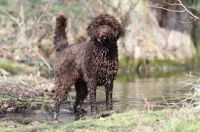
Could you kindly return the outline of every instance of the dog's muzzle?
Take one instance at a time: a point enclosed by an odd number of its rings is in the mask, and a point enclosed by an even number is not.
[[[97,41],[103,44],[103,43],[107,43],[109,39],[107,37],[103,36],[104,37],[97,38]]]

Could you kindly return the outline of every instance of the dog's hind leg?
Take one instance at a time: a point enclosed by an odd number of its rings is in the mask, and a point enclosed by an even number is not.
[[[74,113],[78,116],[80,116],[82,114],[81,107],[82,109],[82,105],[84,101],[84,100],[87,96],[88,92],[87,88],[87,84],[82,80],[80,79],[76,81],[75,85],[76,93],[76,97],[75,102],[73,108],[74,106]]]
[[[74,83],[71,79],[71,81],[67,80],[65,80],[65,76],[64,75],[61,79],[61,77],[57,77],[55,80],[55,103],[53,108],[52,109],[52,118],[55,120],[57,120],[58,116],[58,111],[59,113],[60,106],[65,99],[67,94],[68,94],[69,90],[70,90],[70,86]]]

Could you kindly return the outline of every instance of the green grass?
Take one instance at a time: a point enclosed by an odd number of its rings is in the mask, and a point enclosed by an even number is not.
[[[61,132],[65,131],[82,132],[88,131],[103,132],[120,131],[127,132],[132,131],[145,132],[183,132],[181,131],[188,132],[196,132],[200,130],[200,112],[199,110],[200,106],[196,106],[198,107],[189,107],[178,110],[167,109],[158,111],[138,111],[134,109],[128,110],[126,112],[112,115],[109,117],[101,119],[93,119],[83,120],[66,123],[62,123],[54,124],[46,123],[39,125],[34,126],[28,125],[23,125],[19,126],[16,128],[9,128],[9,124],[3,121],[1,121],[0,129],[3,131],[10,131],[15,132],[21,131],[54,132]]]

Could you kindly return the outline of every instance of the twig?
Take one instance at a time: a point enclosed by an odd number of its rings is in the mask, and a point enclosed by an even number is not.
[[[44,14],[47,10],[49,7],[49,5],[53,3],[54,1],[55,0],[51,0],[45,7],[41,15],[40,14],[40,18],[39,16],[38,18],[35,23],[34,22],[33,29],[34,29],[35,29],[36,25],[37,25],[44,15]],[[34,47],[33,50],[36,54],[37,54],[40,59],[42,59],[42,60],[51,72],[52,68],[50,65],[43,56],[43,55],[38,52]],[[35,30],[34,30],[33,31],[31,38],[30,36],[29,44],[27,45],[32,45],[33,38],[35,35]]]
[[[163,4],[164,3],[168,5],[182,5],[179,3],[180,4],[174,3],[176,4],[169,3],[163,0]]]
[[[173,10],[162,7],[155,6],[153,5],[149,5],[149,7],[151,7],[165,10],[172,12],[186,12],[186,10]]]
[[[21,20],[22,25],[23,23],[22,29],[21,29],[25,37],[25,32],[26,28],[25,25],[26,27],[25,23],[24,12],[24,8],[23,3],[22,1],[20,8],[20,13],[19,13]]]
[[[40,16],[39,16],[34,24],[34,29],[37,24],[38,24],[45,14],[50,5],[55,1],[53,0],[52,0],[47,4],[46,5],[43,10]]]
[[[189,8],[197,11],[200,12],[200,10],[197,8],[193,6],[186,6]]]
[[[38,52],[36,48],[33,48],[33,50],[44,63],[48,68],[51,72],[52,68],[48,62],[44,57],[43,55]]]
[[[4,14],[5,12],[5,16],[6,15],[17,24],[20,29],[20,30],[23,35],[23,37],[27,38],[26,37],[25,32],[26,28],[25,25],[26,27],[24,15],[24,10],[23,6],[24,8],[23,2],[20,7],[20,14],[19,12],[20,19],[19,19],[15,17],[11,14],[7,12],[3,11]],[[51,0],[51,2],[50,0],[48,4],[46,4],[46,6],[44,8],[43,12],[41,14],[38,18],[33,25],[32,30],[33,28],[33,31],[31,37],[27,40],[28,42],[27,47],[32,46],[33,39],[35,36],[36,29],[35,29],[37,24],[38,24],[45,15],[45,14],[47,11],[47,10],[49,7],[54,1],[55,0]],[[51,72],[52,68],[48,62],[43,56],[43,55],[38,52],[35,48],[30,47],[30,50],[31,48],[44,63]]]
[[[194,22],[198,19],[194,19],[193,21],[185,22],[178,20],[179,22],[185,24]]]
[[[165,98],[159,89],[158,87],[157,89],[161,96],[163,100],[168,107],[169,108],[171,108],[168,103],[165,99]]]
[[[143,93],[141,94],[144,101],[148,108],[148,111],[150,111],[150,107],[149,102],[148,102],[146,97],[144,97]]]
[[[200,18],[196,16],[192,13],[182,4],[181,0],[178,0],[178,1],[181,5],[190,15],[196,19],[198,19]]]
[[[12,20],[17,24],[20,29],[20,30],[23,34],[22,30],[23,32],[23,29],[19,21],[20,20],[14,17],[14,16],[9,13],[2,11],[4,13]]]
[[[199,20],[199,17],[195,16],[194,14],[190,12],[182,2],[181,0],[178,0],[179,3],[176,4],[175,2],[175,4],[169,3],[165,1],[162,2],[168,5],[175,6],[173,5],[177,6],[181,6],[185,9],[183,10],[173,10],[158,6],[150,5],[149,6],[149,7],[161,9],[166,10],[172,12],[180,12],[178,13],[182,12],[186,12],[189,13],[190,17],[191,15],[193,19],[194,17],[193,21],[187,22],[185,22],[178,20],[180,23],[185,23],[183,24],[190,23],[191,23],[197,20]]]

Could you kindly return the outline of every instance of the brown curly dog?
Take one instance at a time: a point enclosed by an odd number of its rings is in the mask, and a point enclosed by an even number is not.
[[[86,30],[91,39],[88,42],[70,45],[69,45],[65,30],[67,23],[67,18],[62,15],[58,16],[56,20],[56,24],[54,40],[55,49],[59,54],[55,64],[55,104],[52,110],[52,118],[57,120],[60,106],[63,101],[68,93],[71,85],[75,84],[76,93],[76,97],[74,105],[74,113],[77,115],[81,115],[81,108],[84,100],[87,96],[88,92],[90,96],[91,110],[92,115],[97,115],[98,113],[96,101],[96,92],[97,86],[105,85],[106,97],[106,110],[112,110],[112,98],[113,82],[118,70],[118,51],[117,40],[124,34],[124,30],[121,24],[112,16],[108,14],[101,14],[93,19],[89,25]]]

